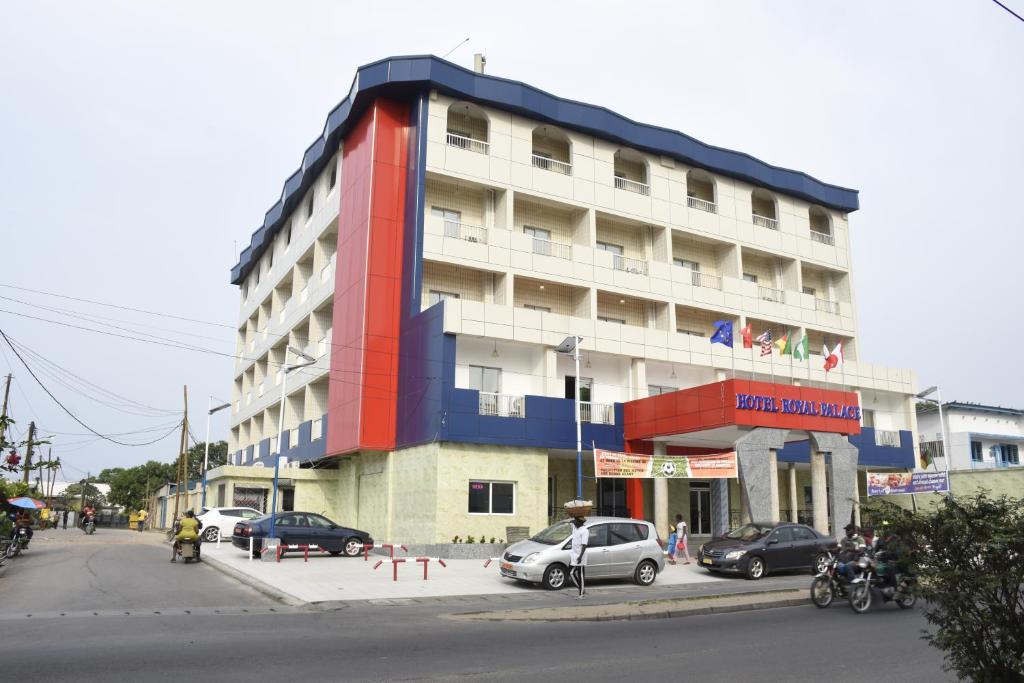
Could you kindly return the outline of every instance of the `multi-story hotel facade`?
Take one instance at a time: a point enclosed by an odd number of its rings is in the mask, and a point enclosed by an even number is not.
[[[381,539],[440,543],[457,535],[502,538],[510,525],[541,529],[577,491],[575,395],[580,390],[585,493],[603,514],[640,516],[662,523],[680,511],[697,534],[723,529],[752,514],[815,521],[819,527],[848,513],[854,484],[823,468],[849,452],[857,469],[914,468],[916,378],[911,371],[870,364],[863,359],[854,298],[849,215],[859,207],[856,192],[658,127],[637,123],[600,107],[564,100],[529,86],[471,71],[433,57],[400,57],[360,67],[346,100],[338,105],[231,272],[241,294],[230,441],[234,465],[270,464],[279,450],[290,465],[318,470],[324,511]],[[595,479],[591,449],[673,454],[740,451],[740,481]],[[857,405],[861,419],[828,421],[742,411],[741,392]],[[749,323],[754,331],[809,339],[810,362],[742,348],[737,331]],[[737,339],[733,348],[710,342],[714,321],[732,321]],[[582,337],[579,376],[573,358],[554,349],[568,336]],[[842,343],[845,363],[826,374],[820,353]],[[317,362],[286,373],[284,366],[301,362],[298,351]],[[277,440],[280,410],[284,409],[284,438]],[[760,455],[741,456],[755,440]]]

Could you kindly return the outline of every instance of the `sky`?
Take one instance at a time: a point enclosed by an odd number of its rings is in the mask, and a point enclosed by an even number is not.
[[[1024,235],[1019,184],[1024,177],[1024,24],[989,0],[827,3],[816,0],[781,2],[651,2],[640,6],[609,2],[426,3],[262,2],[19,2],[0,0],[0,325],[52,393],[85,427],[56,405],[0,338],[0,374],[14,373],[10,410],[22,434],[33,419],[64,464],[64,478],[176,456],[183,386],[187,384],[193,436],[204,440],[209,396],[230,399],[239,293],[229,282],[229,270],[330,112],[348,91],[357,66],[394,54],[444,54],[469,37],[448,59],[470,67],[474,51],[487,53],[487,73],[523,81],[564,97],[588,102],[859,191],[862,209],[851,216],[859,355],[869,363],[916,369],[921,387],[940,384],[943,398],[1024,407],[1024,374],[1016,347],[1024,335],[1019,272]],[[212,439],[227,439],[229,410],[211,419]],[[129,445],[118,445],[91,435],[93,429]],[[1005,2],[1024,15],[1024,0]]]

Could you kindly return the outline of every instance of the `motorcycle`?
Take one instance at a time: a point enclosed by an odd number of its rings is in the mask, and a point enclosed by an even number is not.
[[[86,518],[83,524],[83,531],[88,535],[92,535],[95,530],[95,522],[94,518],[90,516]]]
[[[15,530],[9,543],[6,550],[6,557],[11,558],[16,557],[23,550],[28,548],[29,543],[28,528],[19,525]]]
[[[185,564],[189,563],[193,560],[200,561],[200,545],[198,541],[186,540],[181,540],[178,545],[177,556],[181,558]]]
[[[883,602],[895,601],[901,609],[908,609],[916,605],[916,579],[909,575],[894,575],[895,580],[891,582],[884,576],[879,575],[877,558],[865,556],[857,561],[856,565],[861,574],[850,582],[849,595],[848,599],[851,609],[857,613],[864,613],[870,608],[872,601],[872,595],[876,591],[882,596]]]
[[[825,570],[816,575],[812,581],[810,592],[812,603],[819,608],[825,608],[831,605],[836,596],[843,599],[848,598],[849,580],[839,573],[839,561],[837,556],[828,551],[828,558]]]

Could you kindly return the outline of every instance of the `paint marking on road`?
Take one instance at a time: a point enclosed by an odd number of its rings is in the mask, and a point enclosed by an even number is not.
[[[45,619],[70,619],[86,617],[114,618],[205,616],[236,616],[285,615],[309,612],[304,608],[286,608],[276,607],[243,609],[231,607],[192,607],[188,608],[164,608],[157,610],[142,608],[134,610],[107,610],[95,611],[91,610],[73,611],[36,612],[30,613],[0,612],[0,622],[30,619],[36,620]]]

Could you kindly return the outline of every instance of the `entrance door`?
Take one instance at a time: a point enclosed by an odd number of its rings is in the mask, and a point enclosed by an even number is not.
[[[603,478],[598,480],[598,486],[597,507],[599,516],[620,517],[629,517],[626,501],[626,479]]]
[[[690,487],[690,533],[696,535],[704,535],[711,534],[711,506],[710,485],[702,482],[691,482]]]

